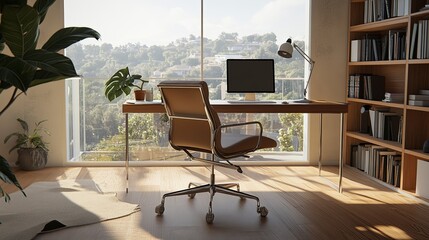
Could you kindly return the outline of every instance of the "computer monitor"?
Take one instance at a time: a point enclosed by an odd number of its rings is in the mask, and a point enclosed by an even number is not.
[[[275,84],[274,63],[274,59],[226,59],[227,79],[227,93],[275,93]]]

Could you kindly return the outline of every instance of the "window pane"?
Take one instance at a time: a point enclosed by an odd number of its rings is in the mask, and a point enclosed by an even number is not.
[[[204,78],[212,88],[212,99],[228,100],[233,99],[280,100],[298,99],[303,97],[304,81],[304,59],[296,52],[291,59],[282,58],[277,53],[280,45],[290,37],[304,50],[308,33],[308,1],[255,0],[251,1],[241,0],[204,0],[204,36],[206,40],[204,44]],[[226,72],[226,59],[274,59],[275,65],[275,93],[227,93]],[[222,122],[249,120],[256,120],[262,122],[264,127],[264,134],[278,140],[278,151],[284,151],[302,154],[304,146],[304,138],[303,129],[304,119],[302,114],[259,114],[238,114],[234,116],[230,114],[223,114]],[[242,86],[246,84],[246,79],[243,80]],[[284,156],[279,158],[284,160]]]
[[[68,48],[66,54],[72,59],[81,78],[67,81],[68,104],[69,158],[74,161],[111,161],[124,160],[124,117],[121,111],[121,104],[128,99],[133,99],[132,93],[109,102],[104,95],[104,83],[119,69],[129,67],[131,74],[140,74],[150,82],[144,88],[154,90],[154,99],[160,99],[156,86],[160,81],[170,79],[200,79],[201,69],[200,52],[201,14],[201,0],[121,1],[121,8],[127,11],[118,11],[117,1],[106,0],[100,1],[65,0],[65,21],[67,26],[89,26],[100,32],[102,41],[85,40]],[[209,83],[211,99],[229,99],[241,97],[236,94],[226,94],[225,63],[226,56],[237,56],[249,58],[275,58],[276,76],[276,94],[261,94],[262,99],[288,99],[301,97],[302,93],[304,73],[304,60],[297,54],[291,59],[281,59],[276,53],[279,45],[288,37],[292,37],[304,50],[308,27],[308,1],[272,1],[262,0],[248,1],[204,0],[204,80]],[[132,160],[184,160],[183,154],[169,147],[166,123],[160,120],[163,114],[129,114],[129,127]],[[257,114],[244,117],[262,121],[264,125],[266,134],[280,140],[280,146],[274,156],[282,151],[302,152],[302,115]],[[240,115],[222,114],[223,120],[230,121],[243,117]],[[292,14],[282,14],[285,10]]]

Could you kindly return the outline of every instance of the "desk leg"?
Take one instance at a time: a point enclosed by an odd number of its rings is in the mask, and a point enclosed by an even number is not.
[[[343,127],[344,121],[344,113],[341,113],[340,133],[340,148],[339,165],[339,192],[342,193],[342,186],[343,168],[343,151],[344,131]]]
[[[322,162],[322,146],[323,140],[322,142],[323,130],[323,115],[324,114],[320,113],[320,124],[319,122],[320,127],[319,144],[319,158],[318,162],[319,172],[319,176],[321,176]]]
[[[128,130],[128,113],[125,113],[125,158],[126,176],[126,193],[128,193],[129,183],[129,147]]]

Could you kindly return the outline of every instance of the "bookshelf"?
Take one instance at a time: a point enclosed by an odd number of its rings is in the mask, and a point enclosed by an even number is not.
[[[351,0],[349,5],[348,58],[346,93],[349,106],[349,111],[345,121],[345,138],[344,151],[347,165],[356,165],[356,146],[371,145],[383,147],[389,151],[396,151],[400,156],[400,183],[393,187],[415,194],[416,186],[417,160],[429,161],[429,154],[422,151],[423,144],[429,137],[429,107],[409,105],[409,95],[420,94],[420,90],[429,90],[429,41],[428,37],[420,39],[419,53],[419,60],[416,55],[418,34],[413,38],[413,29],[421,23],[424,28],[429,20],[429,9],[421,10],[428,2],[423,0]],[[391,141],[378,137],[374,137],[372,132],[366,133],[362,132],[361,119],[363,106],[374,108],[381,108],[385,111],[401,116],[400,126],[401,138],[397,141]],[[390,102],[371,100],[350,95],[351,76],[359,76],[361,75],[370,75],[383,76],[385,82],[384,91],[388,93],[403,94],[403,98],[398,101]],[[413,56],[411,56],[411,46],[413,42]],[[425,56],[423,48],[427,48]],[[429,35],[429,32],[423,32],[425,35]],[[396,8],[394,14],[392,7]],[[390,9],[389,14],[386,9]]]

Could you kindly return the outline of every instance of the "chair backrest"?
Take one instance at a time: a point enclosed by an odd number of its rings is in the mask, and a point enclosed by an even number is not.
[[[169,140],[172,147],[178,150],[185,149],[212,153],[213,130],[220,126],[220,121],[218,116],[211,106],[209,100],[209,93],[207,85],[204,81],[163,81],[158,85],[170,122]]]

